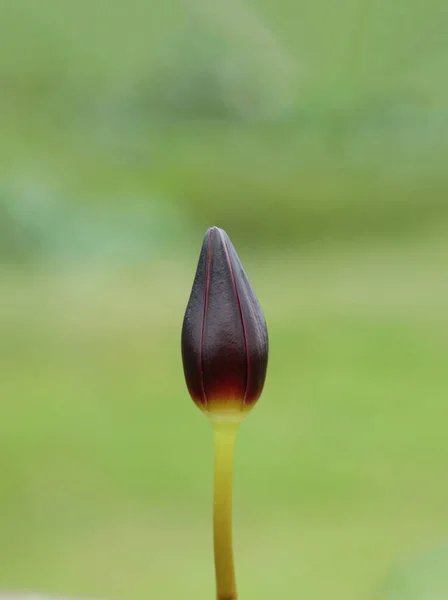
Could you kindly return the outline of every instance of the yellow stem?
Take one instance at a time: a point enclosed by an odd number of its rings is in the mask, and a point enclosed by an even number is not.
[[[217,593],[217,600],[237,600],[237,595],[234,568],[232,538],[232,489],[234,448],[239,420],[222,419],[213,419],[215,459],[214,472],[214,550]]]

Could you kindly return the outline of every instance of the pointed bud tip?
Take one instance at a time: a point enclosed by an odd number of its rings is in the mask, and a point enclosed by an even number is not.
[[[229,410],[244,411],[251,407],[259,397],[263,388],[267,368],[268,350],[268,335],[263,313],[234,247],[225,231],[214,225],[206,231],[195,277],[182,328],[182,357],[187,386],[194,401],[205,411]]]
[[[225,239],[229,239],[229,237],[225,231],[225,230],[217,226],[213,226],[207,229],[204,237],[204,241],[208,240],[211,237],[216,237],[217,240],[221,240],[224,241]]]

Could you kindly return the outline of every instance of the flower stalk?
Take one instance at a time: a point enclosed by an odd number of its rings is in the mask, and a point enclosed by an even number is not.
[[[214,418],[212,422],[214,434],[214,505],[213,509],[214,537],[214,553],[217,595],[217,600],[236,600],[237,596],[233,554],[232,529],[232,487],[234,450],[237,432],[240,421],[239,419]]]

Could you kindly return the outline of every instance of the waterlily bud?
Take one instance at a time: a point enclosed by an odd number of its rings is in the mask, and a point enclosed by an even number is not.
[[[201,251],[191,294],[185,314],[182,331],[182,356],[187,387],[195,403],[203,410],[209,412],[243,412],[252,407],[262,392],[266,374],[268,357],[268,338],[266,324],[263,313],[235,249],[227,234],[220,228],[212,227],[206,233]]]

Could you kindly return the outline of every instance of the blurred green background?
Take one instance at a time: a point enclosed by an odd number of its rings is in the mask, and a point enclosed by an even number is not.
[[[113,599],[211,599],[214,595],[211,528],[212,444],[210,427],[187,396],[180,359],[180,328],[205,227],[217,225],[226,229],[238,249],[267,317],[272,347],[265,394],[242,427],[237,446],[235,482],[235,548],[241,599],[295,598],[345,600],[369,598],[395,561],[448,539],[448,379],[447,368],[448,332],[448,14],[442,0],[340,0],[292,1],[140,0],[0,0],[0,589],[27,589]]]

